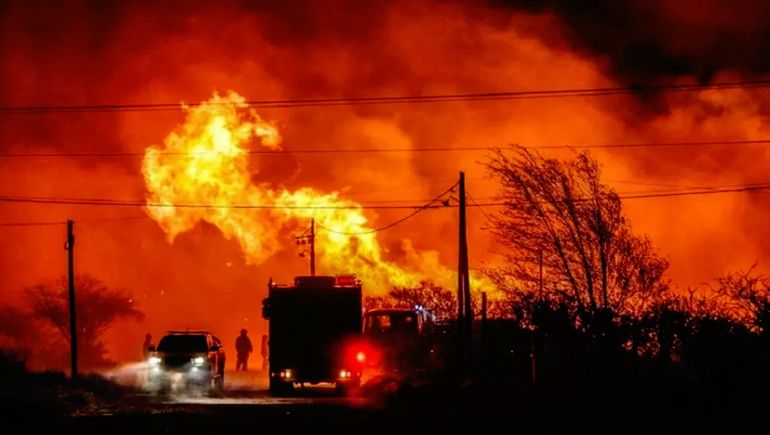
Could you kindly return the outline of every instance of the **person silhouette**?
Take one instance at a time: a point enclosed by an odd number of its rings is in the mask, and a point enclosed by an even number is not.
[[[253,350],[252,344],[247,334],[247,329],[241,329],[240,334],[235,341],[236,355],[237,353],[236,371],[248,371],[248,361],[249,355]]]

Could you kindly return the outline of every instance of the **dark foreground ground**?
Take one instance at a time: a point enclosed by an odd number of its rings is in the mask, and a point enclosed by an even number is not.
[[[601,434],[731,433],[767,433],[768,394],[757,383],[736,391],[733,379],[722,375],[720,385],[689,381],[686,376],[666,376],[648,371],[630,372],[620,377],[584,375],[579,377],[572,372],[539,377],[537,383],[502,378],[505,371],[490,369],[476,375],[474,383],[442,375],[420,382],[381,376],[372,376],[356,397],[335,397],[330,389],[307,389],[290,398],[273,398],[266,391],[265,373],[227,373],[225,393],[215,397],[179,390],[167,395],[152,395],[135,386],[142,376],[129,366],[119,371],[83,376],[75,383],[60,373],[30,373],[19,363],[0,357],[0,433],[5,434],[247,434],[251,433],[304,434],[380,434],[527,433],[544,434],[573,433]],[[731,374],[741,372],[728,367]]]
[[[289,398],[273,398],[264,389],[259,378],[230,377],[229,388],[221,397],[181,393],[155,397],[135,388],[120,386],[104,378],[92,376],[73,384],[59,374],[27,374],[27,379],[2,392],[3,433],[14,434],[49,433],[98,434],[205,434],[251,433],[358,434],[535,433],[608,433],[629,434],[714,432],[741,433],[765,413],[760,409],[744,408],[745,414],[700,401],[703,407],[695,409],[680,405],[688,393],[681,390],[682,397],[662,396],[656,392],[608,390],[583,396],[572,394],[561,397],[543,393],[537,389],[497,385],[453,382],[416,384],[385,378],[373,378],[357,397],[342,398],[333,396],[330,390],[309,389]]]

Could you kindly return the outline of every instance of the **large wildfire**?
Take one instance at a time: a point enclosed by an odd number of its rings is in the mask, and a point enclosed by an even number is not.
[[[425,279],[448,284],[452,273],[444,267],[434,263],[426,266],[427,259],[434,261],[434,254],[414,263],[421,254],[414,252],[407,240],[404,244],[410,260],[417,267],[405,268],[383,258],[383,251],[361,205],[334,192],[325,193],[308,186],[293,191],[266,183],[253,183],[250,165],[250,146],[258,146],[268,150],[280,150],[281,136],[275,124],[263,119],[235,91],[223,96],[216,95],[202,104],[186,108],[187,115],[184,125],[167,136],[162,147],[152,146],[147,149],[142,167],[147,187],[147,212],[163,228],[171,242],[181,233],[192,229],[200,222],[206,222],[218,227],[226,238],[238,240],[249,264],[259,264],[277,252],[295,244],[288,234],[300,232],[309,226],[312,218],[316,223],[316,251],[322,272],[334,274],[354,273],[366,283],[367,290],[381,291],[393,286],[414,286]]]
[[[258,309],[270,277],[283,281],[310,269],[294,240],[317,221],[317,274],[356,273],[370,295],[426,279],[452,290],[456,286],[457,224],[455,209],[428,210],[388,231],[369,233],[413,211],[367,209],[379,200],[419,204],[445,190],[465,170],[471,199],[486,201],[499,191],[484,171],[485,152],[298,154],[298,149],[445,148],[640,143],[766,139],[770,90],[749,88],[680,93],[607,95],[595,98],[529,99],[348,106],[259,108],[259,116],[236,95],[223,93],[204,104],[178,110],[93,111],[0,116],[0,146],[3,152],[26,154],[91,154],[87,157],[0,158],[0,182],[6,195],[54,198],[128,199],[146,210],[99,205],[2,203],[0,223],[76,221],[76,271],[96,275],[111,286],[131,292],[146,315],[145,324],[119,326],[107,350],[118,360],[134,359],[138,346],[125,338],[180,327],[208,327],[226,336],[245,326],[257,334],[266,328]],[[413,1],[373,2],[338,0],[327,2],[112,2],[104,8],[92,2],[3,1],[0,31],[0,99],[5,107],[172,103],[210,99],[213,90],[233,90],[250,99],[279,100],[400,96],[594,88],[762,79],[770,71],[765,57],[755,55],[767,33],[770,4],[757,11],[737,5],[724,14],[715,0],[604,2],[589,8],[572,7],[574,2],[513,2]],[[671,264],[669,278],[684,289],[757,262],[763,272],[770,263],[767,195],[738,193],[627,200],[623,205],[636,233],[648,235]],[[770,158],[767,147],[714,145],[707,147],[652,147],[596,149],[607,182],[620,193],[764,183]],[[0,261],[4,285],[0,303],[22,305],[22,288],[64,273],[61,225],[4,227],[0,232],[0,244],[10,247]],[[468,229],[471,269],[477,269],[495,261],[498,251],[484,223],[500,210],[469,208]],[[548,149],[547,155],[570,157],[571,152]]]

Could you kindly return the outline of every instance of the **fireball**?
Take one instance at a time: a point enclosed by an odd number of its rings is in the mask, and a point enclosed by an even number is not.
[[[311,187],[303,187],[292,191],[278,185],[253,182],[249,161],[249,146],[258,146],[269,150],[280,151],[281,135],[275,123],[264,120],[237,93],[231,92],[224,96],[215,95],[209,100],[199,105],[185,107],[186,117],[184,124],[165,138],[163,146],[151,146],[146,150],[142,166],[147,189],[147,213],[162,227],[171,243],[180,233],[191,230],[200,222],[207,222],[217,227],[227,239],[237,239],[247,263],[257,265],[279,251],[294,244],[279,238],[282,229],[303,230],[313,218],[320,228],[316,234],[316,252],[322,273],[334,274],[355,273],[370,291],[381,293],[395,286],[414,286],[426,279],[451,288],[456,274],[437,262],[437,254],[432,252],[418,253],[407,240],[403,244],[409,256],[410,268],[383,259],[383,250],[361,205],[334,192],[321,192]]]

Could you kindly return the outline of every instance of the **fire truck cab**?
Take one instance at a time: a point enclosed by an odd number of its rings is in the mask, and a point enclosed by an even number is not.
[[[371,349],[377,349],[375,357],[368,360],[369,364],[385,372],[408,377],[417,375],[427,369],[431,351],[432,335],[435,317],[421,306],[416,305],[411,308],[370,309],[364,315],[364,338]]]
[[[262,314],[269,322],[269,382],[271,394],[279,396],[291,394],[295,385],[327,383],[334,384],[338,392],[344,394],[359,387],[363,367],[362,354],[359,348],[362,329],[362,292],[361,283],[351,275],[339,276],[298,276],[291,285],[280,285],[270,281],[268,285],[268,297],[263,300]]]

